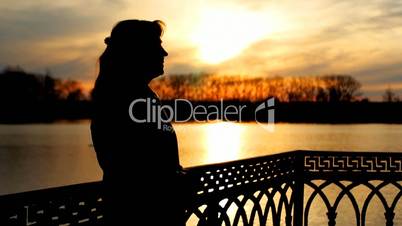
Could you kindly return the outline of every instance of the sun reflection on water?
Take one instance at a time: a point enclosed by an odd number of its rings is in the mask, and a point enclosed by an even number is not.
[[[239,159],[242,145],[243,141],[242,140],[244,131],[244,127],[239,124],[226,122],[218,122],[205,125],[204,132],[204,143],[206,152],[206,162],[221,162]]]

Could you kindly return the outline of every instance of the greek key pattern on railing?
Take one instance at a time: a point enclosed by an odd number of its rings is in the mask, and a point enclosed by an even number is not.
[[[317,154],[305,155],[304,160],[305,158],[304,170],[308,172],[344,172],[379,173],[384,172],[402,173],[402,156],[398,155],[388,156],[383,154],[383,153],[377,156],[375,155],[357,155],[353,153],[346,153],[343,155],[339,155],[339,153],[336,155],[327,154],[321,155]]]

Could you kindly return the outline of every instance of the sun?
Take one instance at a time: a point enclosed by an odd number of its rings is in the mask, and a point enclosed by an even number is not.
[[[198,58],[203,62],[210,64],[217,64],[234,57],[238,55],[253,43],[262,39],[271,32],[274,27],[271,21],[267,21],[267,16],[259,14],[255,12],[251,12],[244,9],[228,8],[207,8],[201,11],[199,23],[195,28],[191,38],[193,43],[198,49]]]

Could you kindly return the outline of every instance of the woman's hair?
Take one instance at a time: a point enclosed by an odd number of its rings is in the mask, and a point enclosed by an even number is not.
[[[147,54],[147,50],[150,46],[155,45],[155,41],[159,42],[164,30],[164,23],[159,20],[152,21],[138,20],[125,20],[117,23],[113,28],[109,37],[105,38],[106,48],[99,58],[99,72],[93,92],[94,95],[99,88],[112,83],[117,83],[124,84],[125,80],[130,79],[134,79],[135,74],[140,77],[142,64],[141,59]]]
[[[105,38],[105,44],[113,48],[113,46],[119,46],[123,47],[127,45],[138,44],[138,42],[145,41],[150,38],[157,37],[159,38],[163,33],[163,30],[165,25],[162,21],[158,20],[153,21],[137,20],[124,20],[116,24],[112,30],[110,37]]]
[[[158,20],[154,21],[136,20],[124,20],[116,24],[112,30],[110,37],[105,38],[105,43],[107,46],[105,50],[99,58],[99,75],[113,73],[116,77],[118,72],[123,72],[129,70],[127,67],[131,67],[135,66],[135,59],[141,58],[145,51],[148,43],[153,45],[152,41],[160,38],[163,33],[164,23]]]

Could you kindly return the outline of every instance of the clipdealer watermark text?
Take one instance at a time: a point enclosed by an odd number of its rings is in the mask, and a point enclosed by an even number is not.
[[[132,101],[129,106],[128,112],[131,120],[137,123],[156,123],[158,129],[169,130],[166,126],[166,123],[175,122],[187,122],[191,121],[198,122],[207,122],[218,119],[225,121],[232,121],[231,119],[236,118],[238,122],[242,122],[243,111],[247,108],[247,105],[225,105],[223,100],[221,98],[218,108],[217,104],[201,105],[196,105],[194,106],[192,102],[186,99],[175,99],[173,107],[169,105],[158,104],[157,100],[152,98],[140,98]],[[257,106],[254,113],[255,121],[270,131],[274,130],[274,108],[274,98],[270,98]],[[262,122],[258,121],[257,113],[264,110],[267,111],[267,119]],[[185,108],[189,115],[178,117],[179,106],[180,105],[181,109]],[[138,109],[141,109],[141,114],[136,114]],[[144,113],[144,109],[147,111]]]

